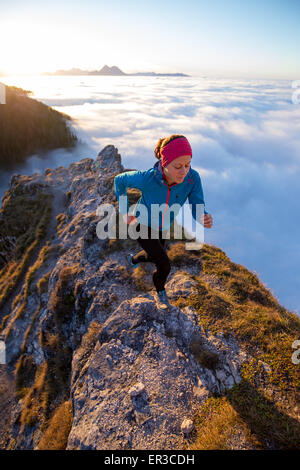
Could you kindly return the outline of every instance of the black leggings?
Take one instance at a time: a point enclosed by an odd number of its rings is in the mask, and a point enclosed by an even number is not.
[[[160,291],[164,289],[167,278],[171,270],[170,260],[169,259],[165,247],[167,239],[162,239],[162,232],[160,229],[158,234],[160,238],[151,239],[151,227],[148,227],[148,239],[144,239],[140,237],[138,237],[137,241],[143,249],[135,255],[132,258],[133,263],[147,262],[151,262],[156,265],[156,269],[152,275],[154,285],[157,291]],[[139,223],[136,228],[138,230],[141,228]]]

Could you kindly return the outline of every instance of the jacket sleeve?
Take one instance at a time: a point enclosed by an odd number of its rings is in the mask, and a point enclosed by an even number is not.
[[[114,181],[114,189],[117,199],[119,203],[119,209],[120,213],[124,214],[128,213],[129,207],[129,203],[127,198],[127,210],[119,201],[120,196],[127,196],[127,188],[136,188],[143,191],[145,183],[146,171],[128,171],[115,176]]]
[[[201,222],[197,220],[196,215],[196,204],[203,204],[204,206],[204,214],[208,214],[208,213],[205,209],[205,204],[202,185],[201,179],[199,173],[195,171],[194,176],[195,181],[192,189],[188,196],[188,200],[192,207],[192,216],[196,221],[200,223]]]

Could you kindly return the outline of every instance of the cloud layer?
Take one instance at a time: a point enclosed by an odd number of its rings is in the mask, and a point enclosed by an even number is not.
[[[119,150],[125,167],[143,169],[151,167],[155,161],[153,150],[158,139],[174,133],[186,134],[193,148],[192,166],[199,171],[202,180],[207,210],[214,216],[214,227],[205,231],[205,242],[217,245],[226,252],[234,262],[242,264],[259,275],[260,279],[272,292],[284,306],[299,313],[300,299],[300,280],[297,267],[300,263],[300,236],[299,211],[300,189],[299,183],[300,169],[300,105],[292,103],[292,82],[268,80],[242,80],[201,78],[139,77],[40,77],[35,86],[29,83],[24,84],[34,91],[36,98],[75,118],[74,126],[83,143],[71,158],[62,151],[50,152],[51,162],[43,162],[43,167],[65,165],[88,156],[94,158],[105,145],[114,144]],[[39,171],[39,163],[36,157],[26,166],[28,172]],[[19,79],[17,86],[22,86]]]

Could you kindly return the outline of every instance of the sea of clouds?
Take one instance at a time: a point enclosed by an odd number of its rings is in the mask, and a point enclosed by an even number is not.
[[[93,158],[108,144],[116,145],[121,155],[124,167],[143,170],[151,167],[156,161],[153,150],[159,138],[175,133],[184,134],[190,141],[193,151],[192,166],[201,176],[207,211],[212,214],[214,221],[213,228],[205,230],[205,242],[218,246],[235,262],[241,264],[258,275],[261,280],[285,307],[299,314],[300,298],[300,216],[299,204],[300,196],[300,104],[293,97],[292,80],[266,80],[224,79],[208,77],[66,77],[46,77],[5,77],[4,83],[32,90],[35,98],[71,116],[74,120],[72,125],[80,139],[78,147],[71,153],[61,149],[49,153],[46,159],[41,160],[38,155],[32,156],[25,165],[17,169],[18,173],[29,174],[49,167],[64,166],[86,157]],[[11,174],[2,172],[0,183],[1,198],[15,169]]]

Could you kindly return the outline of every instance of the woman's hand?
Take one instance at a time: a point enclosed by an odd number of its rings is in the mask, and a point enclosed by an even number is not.
[[[138,220],[135,216],[126,214],[124,214],[123,217],[124,222],[127,224],[132,225],[137,222],[138,222]]]
[[[206,228],[211,228],[213,224],[213,219],[211,215],[212,214],[202,214],[201,218],[201,222],[204,226]]]

